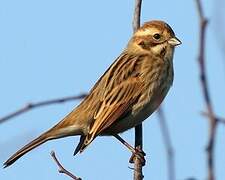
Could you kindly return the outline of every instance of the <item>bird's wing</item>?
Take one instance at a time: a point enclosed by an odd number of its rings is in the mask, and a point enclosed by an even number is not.
[[[139,97],[144,86],[140,78],[143,61],[146,57],[145,55],[139,56],[141,55],[131,54],[125,50],[108,69],[92,89],[89,96],[92,101],[95,102],[97,101],[94,106],[95,111],[93,112],[92,119],[90,126],[89,132],[81,138],[79,145],[76,149],[75,154],[80,151],[81,153],[85,148],[85,147],[91,143],[97,135],[101,134],[103,130],[107,128],[127,112],[131,110],[133,104],[137,99]]]
[[[132,109],[132,105],[137,99],[140,95],[142,90],[143,84],[143,83],[139,78],[135,77],[131,77],[117,86],[113,88],[111,92],[108,92],[108,94],[105,94],[104,98],[102,101],[100,106],[96,112],[94,118],[95,120],[85,140],[83,145],[80,150],[82,151],[84,148],[94,140],[94,138],[111,125],[117,120],[126,112]]]

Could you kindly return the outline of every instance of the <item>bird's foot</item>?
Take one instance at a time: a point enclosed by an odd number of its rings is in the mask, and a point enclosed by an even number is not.
[[[136,157],[137,158],[140,160],[140,161],[142,165],[143,166],[144,166],[146,162],[145,158],[146,154],[142,149],[139,148],[141,147],[136,147],[135,150],[135,152],[133,152],[131,157],[130,158],[129,163],[134,163]]]

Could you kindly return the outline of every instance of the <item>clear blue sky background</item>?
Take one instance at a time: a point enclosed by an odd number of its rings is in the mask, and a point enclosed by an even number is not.
[[[98,78],[121,52],[132,34],[131,24],[134,4],[133,0],[109,1],[41,0],[37,1],[21,0],[0,1],[0,83],[0,117],[19,108],[28,102],[34,102],[59,97],[78,94],[82,92],[87,92],[94,84]],[[198,18],[193,0],[185,1],[176,0],[170,1],[163,1],[143,0],[142,22],[154,19],[162,19],[169,23],[183,43],[176,51],[174,60],[175,78],[174,84],[164,102],[165,112],[175,151],[177,180],[193,177],[201,180],[206,178],[206,156],[205,151],[208,129],[207,120],[200,115],[200,111],[205,110],[198,77],[198,65],[196,61],[198,46]],[[12,167],[5,169],[0,169],[0,179],[4,180],[55,179],[70,179],[64,175],[58,174],[56,166],[49,154],[54,149],[64,166],[85,180],[97,180],[132,179],[133,172],[128,167],[128,160],[131,154],[118,142],[113,137],[99,137],[89,146],[85,152],[75,157],[71,156],[78,141],[78,137],[70,137],[47,143],[29,153],[15,163]],[[79,102],[71,102],[60,105],[56,105],[34,110],[0,125],[0,163],[2,164],[9,156],[26,143],[55,124],[69,112]],[[224,103],[225,87],[225,73],[224,58],[215,35],[222,33],[217,29],[215,10],[224,12],[225,5],[219,9],[215,9],[215,1],[204,0],[204,7],[206,14],[211,20],[207,33],[207,72],[209,76],[209,84],[215,110],[218,115],[225,117]],[[145,179],[163,180],[167,179],[166,154],[156,114],[154,114],[144,122],[144,149],[147,154],[147,163],[144,169]],[[217,135],[215,163],[217,180],[225,179],[225,173],[224,169],[225,159],[224,126],[219,126]],[[131,143],[133,143],[134,131],[131,130],[121,135]]]

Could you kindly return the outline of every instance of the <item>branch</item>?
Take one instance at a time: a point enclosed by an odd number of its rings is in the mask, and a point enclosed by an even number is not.
[[[225,119],[221,117],[216,116],[215,118],[218,124],[219,123],[224,124],[225,126]],[[210,117],[208,113],[206,112],[201,112],[201,113],[203,116]]]
[[[133,23],[132,21],[133,27],[133,32],[136,32],[140,26],[140,22],[141,10],[142,0],[135,0],[135,5],[133,19]]]
[[[140,23],[141,9],[142,0],[135,0],[135,4],[133,20],[133,32],[136,32],[139,27],[140,27]],[[135,126],[135,148],[142,150],[143,146],[143,137],[142,128],[142,124]],[[134,160],[134,175],[133,179],[136,180],[142,180],[144,176],[143,177],[142,166],[143,166],[140,160],[141,159],[139,159],[135,157]]]
[[[169,131],[168,127],[166,123],[166,120],[164,112],[161,105],[161,107],[159,107],[158,112],[157,110],[159,121],[160,127],[164,142],[165,148],[166,146],[167,156],[167,164],[169,180],[175,180],[175,166],[174,153],[172,145]]]
[[[216,121],[217,119],[217,123],[220,123],[225,125],[225,119],[223,118],[218,118],[217,116]]]
[[[81,180],[81,178],[79,178],[74,175],[70,172],[64,168],[57,158],[54,151],[53,152],[52,150],[51,155],[53,159],[56,163],[59,169],[58,168],[59,173],[62,173],[70,177],[74,180]]]
[[[60,98],[48,100],[38,102],[34,103],[29,103],[23,107],[5,116],[1,118],[0,119],[0,124],[5,122],[15,117],[20,115],[33,109],[36,108],[44,106],[48,106],[49,105],[65,103],[66,102],[76,100],[82,99],[88,94],[82,93],[84,94],[81,94],[77,96],[71,96]]]
[[[207,112],[209,121],[209,139],[207,149],[207,156],[208,176],[208,180],[213,180],[215,179],[214,168],[214,156],[213,158],[214,150],[214,145],[216,132],[216,128],[217,122],[215,117],[214,114],[209,93],[208,87],[208,83],[205,71],[205,38],[206,28],[208,21],[205,17],[203,12],[202,5],[200,1],[201,0],[196,0],[198,14],[199,16],[199,24],[200,30],[199,34],[200,38],[199,43],[199,55],[198,60],[200,72],[200,78],[203,96],[207,108]]]

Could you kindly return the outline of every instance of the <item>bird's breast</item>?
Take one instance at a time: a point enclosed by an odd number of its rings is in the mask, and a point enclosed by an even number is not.
[[[165,97],[168,92],[170,87],[171,87],[173,80],[173,68],[172,64],[168,61],[162,64],[162,60],[153,64],[148,65],[146,62],[146,65],[142,70],[144,85],[145,86],[137,101],[133,104],[132,109],[130,112],[126,113],[126,116],[122,116],[122,118],[120,118],[106,130],[103,134],[104,135],[111,135],[120,133],[134,127],[139,124],[150,116],[159,106]]]

